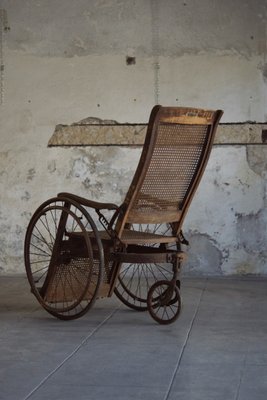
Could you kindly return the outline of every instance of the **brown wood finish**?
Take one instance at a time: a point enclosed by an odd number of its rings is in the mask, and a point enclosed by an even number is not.
[[[124,201],[120,206],[110,203],[103,203],[90,200],[71,193],[62,192],[39,207],[33,216],[28,228],[25,241],[25,266],[32,291],[46,310],[61,319],[72,319],[83,315],[92,305],[96,297],[111,296],[113,292],[129,307],[142,311],[148,309],[152,317],[158,322],[164,324],[173,322],[179,315],[181,309],[180,286],[179,274],[185,255],[180,245],[186,242],[181,231],[184,220],[208,162],[217,126],[224,112],[184,107],[164,107],[157,105],[152,109],[148,125],[145,141],[139,163]],[[46,259],[49,255],[50,259],[44,287],[36,287],[33,275],[33,268],[40,263],[47,264]],[[66,271],[65,278],[60,281],[61,288],[58,292],[58,298],[53,294],[53,303],[48,294],[49,280],[54,276],[56,267],[58,275]],[[94,209],[104,229],[98,230],[87,208]],[[69,215],[77,222],[72,227],[81,226],[81,231],[73,229],[66,223]],[[101,210],[114,210],[113,216],[108,221]],[[50,230],[46,213],[50,219],[52,227],[57,229],[54,235]],[[63,212],[58,220],[54,218],[55,210]],[[68,283],[68,291],[64,286],[64,282]],[[81,283],[88,278],[88,284]],[[79,299],[79,289],[83,290]],[[45,227],[44,235],[40,232]],[[51,245],[53,237],[55,244]],[[167,270],[165,264],[171,267]],[[165,230],[161,230],[162,224]],[[123,265],[127,266],[122,270]]]
[[[205,169],[214,139],[216,129],[223,112],[220,110],[216,111],[179,107],[167,107],[155,106],[151,113],[145,142],[142,154],[135,174],[124,203],[122,207],[125,212],[121,214],[115,229],[120,238],[123,234],[124,226],[128,223],[154,223],[171,222],[177,224],[177,236],[181,228],[185,216]],[[169,129],[179,126],[188,127],[187,133],[180,145],[174,140],[168,143],[171,152],[175,153],[182,149],[184,154],[191,151],[190,146],[201,146],[201,152],[200,157],[196,165],[189,167],[194,169],[190,183],[180,205],[178,199],[173,199],[172,210],[167,210],[160,205],[148,214],[138,212],[134,207],[134,203],[140,191],[150,166],[159,133],[159,125],[166,122]],[[206,128],[206,133],[201,144],[199,137],[201,133],[197,136],[192,128],[194,126]],[[153,176],[153,180],[161,180],[160,185],[164,186],[166,179],[166,175],[159,176],[156,167]],[[173,171],[173,175],[180,173],[182,171]],[[154,198],[154,202],[160,199]],[[170,152],[166,152],[169,156]]]

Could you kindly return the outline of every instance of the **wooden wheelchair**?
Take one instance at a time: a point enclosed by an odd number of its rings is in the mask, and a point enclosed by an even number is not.
[[[182,225],[189,207],[202,176],[209,157],[216,129],[223,112],[191,108],[155,106],[151,113],[145,141],[139,163],[125,199],[120,206],[110,203],[101,203],[86,199],[70,193],[60,193],[55,197],[44,202],[36,211],[32,217],[26,233],[25,244],[25,266],[31,290],[44,309],[54,316],[66,320],[80,317],[90,309],[97,298],[109,297],[114,293],[127,306],[138,311],[148,310],[153,319],[161,324],[169,324],[176,320],[181,311],[180,276],[181,267],[185,254],[181,249],[181,244],[188,244],[182,233]]]

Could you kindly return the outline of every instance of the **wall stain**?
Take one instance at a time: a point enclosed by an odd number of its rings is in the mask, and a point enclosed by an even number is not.
[[[244,249],[247,253],[256,255],[261,254],[267,256],[267,249],[266,245],[267,241],[267,209],[263,209],[258,212],[245,215],[243,214],[237,214],[237,221],[236,225],[237,235],[237,241],[238,245]]]
[[[261,69],[264,82],[267,83],[267,63],[265,63],[259,68]]]
[[[267,170],[267,146],[261,145],[250,145],[252,146],[247,146],[246,152],[248,165],[255,173],[261,177],[263,176],[263,175]]]
[[[27,177],[27,182],[32,181],[34,177],[36,174],[36,172],[34,168],[32,168],[28,170]]]
[[[22,196],[21,195],[21,200],[24,201],[29,201],[29,200],[31,197],[30,193],[27,191],[26,190]]]
[[[55,172],[57,168],[56,166],[56,162],[55,160],[51,160],[53,161],[49,162],[47,167],[49,172],[52,173],[54,173]]]
[[[186,275],[222,275],[221,265],[223,259],[228,255],[222,253],[216,245],[216,242],[207,234],[196,232],[190,232],[190,231],[186,233],[186,236],[189,241],[190,245],[188,251],[188,258],[186,262],[185,261],[184,271]]]

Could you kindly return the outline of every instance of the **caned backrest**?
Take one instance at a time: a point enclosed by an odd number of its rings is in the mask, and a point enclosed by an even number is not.
[[[201,178],[208,160],[217,126],[223,112],[219,110],[215,111],[180,107],[169,107],[155,106],[152,110],[148,126],[145,142],[140,160],[137,169],[123,205],[124,212],[118,222],[117,227],[120,235],[125,224],[171,222],[181,224]]]

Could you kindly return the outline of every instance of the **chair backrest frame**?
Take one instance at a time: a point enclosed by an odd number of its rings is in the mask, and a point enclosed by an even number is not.
[[[218,124],[224,111],[218,110],[214,111],[195,108],[177,107],[164,107],[157,105],[152,108],[150,116],[145,140],[139,163],[124,201],[122,205],[122,212],[119,217],[115,229],[119,238],[123,231],[129,224],[142,223],[171,223],[177,236],[180,232],[185,217],[194,195],[198,187],[208,161]],[[141,190],[149,169],[159,135],[159,128],[161,124],[168,127],[182,127],[182,129],[192,129],[197,128],[206,130],[202,139],[204,140],[201,145],[201,153],[194,168],[190,183],[182,202],[178,206],[178,199],[176,209],[152,212],[148,215],[135,210],[135,205]],[[194,141],[195,137],[193,139],[188,136],[191,146],[195,145]],[[152,201],[157,202],[155,198]]]

